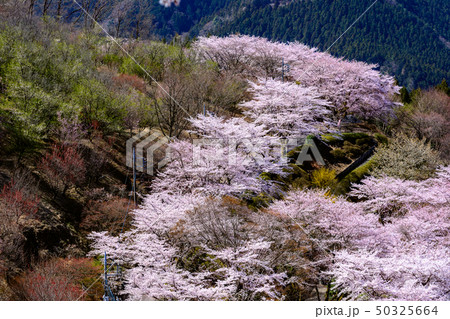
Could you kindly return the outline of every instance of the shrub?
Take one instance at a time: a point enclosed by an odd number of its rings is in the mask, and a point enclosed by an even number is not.
[[[14,268],[19,264],[25,261],[25,253],[23,249],[23,245],[25,241],[25,237],[22,233],[26,222],[36,217],[39,207],[40,201],[36,193],[37,189],[33,179],[27,171],[17,171],[14,175],[10,182],[4,185],[0,193],[0,268],[7,270]]]
[[[94,265],[92,260],[85,258],[81,259],[55,259],[39,264],[33,269],[28,271],[15,282],[16,290],[21,299],[36,301],[71,301],[79,299],[82,300],[100,300],[102,291],[103,291],[101,282],[96,283],[84,296],[82,286],[91,286],[101,273],[101,267]]]
[[[331,151],[330,150],[330,154],[338,161],[341,161],[346,159],[346,154],[344,150],[338,148]]]
[[[110,67],[115,67],[117,68],[121,66],[123,62],[123,57],[121,57],[115,54],[107,54],[100,58],[102,63],[107,65]]]
[[[90,200],[82,214],[82,221],[80,225],[80,229],[88,233],[94,231],[102,231],[107,230],[113,235],[117,235],[121,230],[127,210],[131,207],[128,199],[116,197],[112,197],[105,200]],[[129,228],[129,221],[125,223],[125,230]]]
[[[338,134],[325,134],[321,135],[321,137],[324,141],[330,145],[336,145],[342,143],[343,139],[343,137]]]
[[[364,138],[361,138],[356,140],[356,144],[363,147],[367,147],[368,145],[372,143],[372,138],[368,137]]]
[[[17,171],[10,182],[4,185],[0,195],[0,240],[3,234],[10,232],[15,232],[20,229],[20,225],[19,221],[22,217],[31,218],[35,216],[38,210],[40,201],[37,195],[35,194],[36,188],[31,177],[28,172],[22,171]]]
[[[361,155],[362,155],[363,151],[362,147],[351,143],[347,141],[344,141],[344,145],[342,149],[343,149],[346,155],[351,158],[355,158]]]
[[[384,135],[379,133],[375,133],[374,136],[377,142],[381,144],[387,144],[388,142],[388,138]]]
[[[311,181],[312,185],[318,188],[322,188],[322,189],[331,187],[335,182],[335,180],[336,174],[334,170],[330,170],[326,168],[323,167],[321,168],[312,172]]]
[[[430,142],[432,147],[440,152],[442,157],[445,159],[450,159],[450,148],[447,143],[450,137],[450,97],[443,92],[436,90],[432,90],[430,91],[420,92],[411,105],[410,106],[410,112],[405,111],[402,115],[402,120],[407,129],[415,134],[417,138],[421,139],[424,138],[426,142]]]
[[[347,141],[353,144],[359,139],[370,138],[368,134],[359,132],[355,132],[357,133],[342,133],[342,135],[345,141]]]
[[[310,182],[309,178],[305,177],[301,176],[303,177],[299,177],[293,180],[292,183],[291,187],[294,189],[303,189],[307,188],[311,186],[311,180]]]
[[[405,179],[421,180],[431,177],[440,162],[437,152],[432,149],[429,143],[426,143],[424,139],[420,140],[416,138],[409,137],[403,134],[400,134],[391,140],[389,144],[381,146],[374,155],[374,167],[371,174],[375,176],[381,176],[383,175]]]
[[[57,191],[59,191],[64,195],[69,187],[73,185],[77,186],[83,183],[86,177],[86,169],[84,161],[78,151],[73,146],[62,146],[54,145],[51,152],[46,154],[39,165],[39,168],[47,178],[50,185]]]

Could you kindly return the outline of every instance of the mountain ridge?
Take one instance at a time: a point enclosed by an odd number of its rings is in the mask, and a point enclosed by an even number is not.
[[[373,64],[378,64],[381,71],[395,76],[401,85],[411,90],[419,87],[426,88],[436,85],[444,79],[450,79],[450,27],[450,2],[443,0],[377,0],[279,0],[181,0],[179,4],[167,7],[161,6],[159,0],[88,0],[85,8],[117,37],[154,38],[169,40],[178,35],[184,38],[194,38],[198,36],[241,34],[265,37],[271,40],[286,42],[298,41],[323,51],[333,45],[329,51],[332,55],[352,60],[358,60]],[[64,20],[84,26],[88,19],[68,0]],[[44,0],[36,0],[34,13],[43,15]],[[56,0],[46,13],[57,17]],[[102,8],[103,12],[99,15],[98,8]]]
[[[284,42],[298,41],[325,51],[338,39],[329,52],[336,56],[365,61],[380,65],[380,70],[395,75],[401,84],[411,89],[417,87],[427,87],[439,82],[444,78],[449,78],[449,66],[450,55],[446,43],[447,32],[437,32],[438,28],[423,22],[420,17],[408,10],[404,1],[392,4],[388,1],[381,1],[377,3],[351,27],[346,32],[347,28],[353,24],[364,10],[369,7],[372,1],[347,1],[325,1],[329,5],[325,11],[319,7],[324,4],[317,1],[294,1],[287,5],[276,8],[269,6],[260,7],[256,6],[243,11],[230,22],[220,21],[217,28],[211,33],[222,35],[237,33],[260,36]],[[197,33],[202,34],[201,30],[193,30]],[[449,11],[446,4],[445,12]],[[438,26],[443,24],[434,24]]]

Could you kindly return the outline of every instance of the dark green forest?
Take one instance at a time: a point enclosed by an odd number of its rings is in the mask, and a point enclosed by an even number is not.
[[[330,52],[334,55],[379,64],[382,71],[395,75],[401,85],[406,86],[410,89],[417,87],[428,87],[450,76],[450,54],[448,49],[439,37],[449,39],[449,3],[444,1],[398,1],[396,5],[386,1],[379,1],[338,41],[331,47]],[[331,0],[317,1],[295,1],[289,5],[261,5],[270,1],[259,0],[239,14],[235,19],[217,28],[217,34],[222,35],[237,33],[261,36],[280,41],[299,41],[323,50],[328,49],[333,43],[370,5],[373,1],[369,0],[357,1],[335,1]]]
[[[182,0],[178,6],[166,7],[159,5],[159,0],[88,0],[82,2],[88,12],[107,28],[117,37],[154,38],[170,41],[174,36],[182,35],[184,39],[198,36],[217,35],[223,36],[236,33],[266,37],[273,40],[287,42],[298,41],[325,51],[330,48],[329,52],[335,56],[378,64],[381,71],[395,76],[400,84],[411,90],[417,88],[428,88],[450,78],[450,30],[450,2],[443,0],[377,0],[321,0],[290,1],[283,0]],[[54,16],[79,25],[91,24],[73,2],[68,0],[51,1],[35,0],[33,12],[42,15]],[[51,3],[44,14],[44,3]],[[63,10],[58,10],[58,3],[63,3]]]

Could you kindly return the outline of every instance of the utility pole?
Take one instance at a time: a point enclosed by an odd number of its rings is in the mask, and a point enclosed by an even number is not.
[[[135,207],[137,207],[136,190],[136,149],[137,148],[133,147],[133,184],[132,188],[133,194],[133,200]]]
[[[104,257],[104,295],[103,297],[105,301],[108,300],[108,292],[109,286],[108,282],[107,269],[107,255],[105,250]]]
[[[109,270],[107,260],[107,254],[105,251],[104,256],[104,291],[103,300],[106,301],[115,301],[117,300],[113,293],[112,293],[111,289],[109,285],[108,278],[108,272]],[[119,274],[118,270],[117,269],[117,274]]]
[[[108,260],[106,251],[105,250],[104,257],[104,291],[103,300],[106,301],[118,301],[119,299],[112,291],[109,280],[107,279],[110,277],[115,277],[117,281],[118,280],[120,281],[122,280],[121,271],[119,265],[115,263],[112,260],[110,265],[108,265]],[[115,264],[116,270],[115,272],[111,271],[111,270]]]

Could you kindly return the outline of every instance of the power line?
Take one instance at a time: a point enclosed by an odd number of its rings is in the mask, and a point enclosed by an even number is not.
[[[74,301],[79,301],[95,284],[101,279],[103,278],[103,274],[99,276],[88,288],[83,291],[83,293]],[[114,262],[107,270],[107,271],[111,269],[115,264]]]
[[[166,89],[162,85],[143,67],[137,61],[115,38],[88,12],[84,7],[77,2],[77,0],[72,0],[81,10],[88,17],[97,25],[98,25],[105,34],[124,52],[152,81],[154,81],[161,90],[179,107],[180,107],[183,112],[187,114],[189,118],[193,118],[180,103],[168,93]]]

